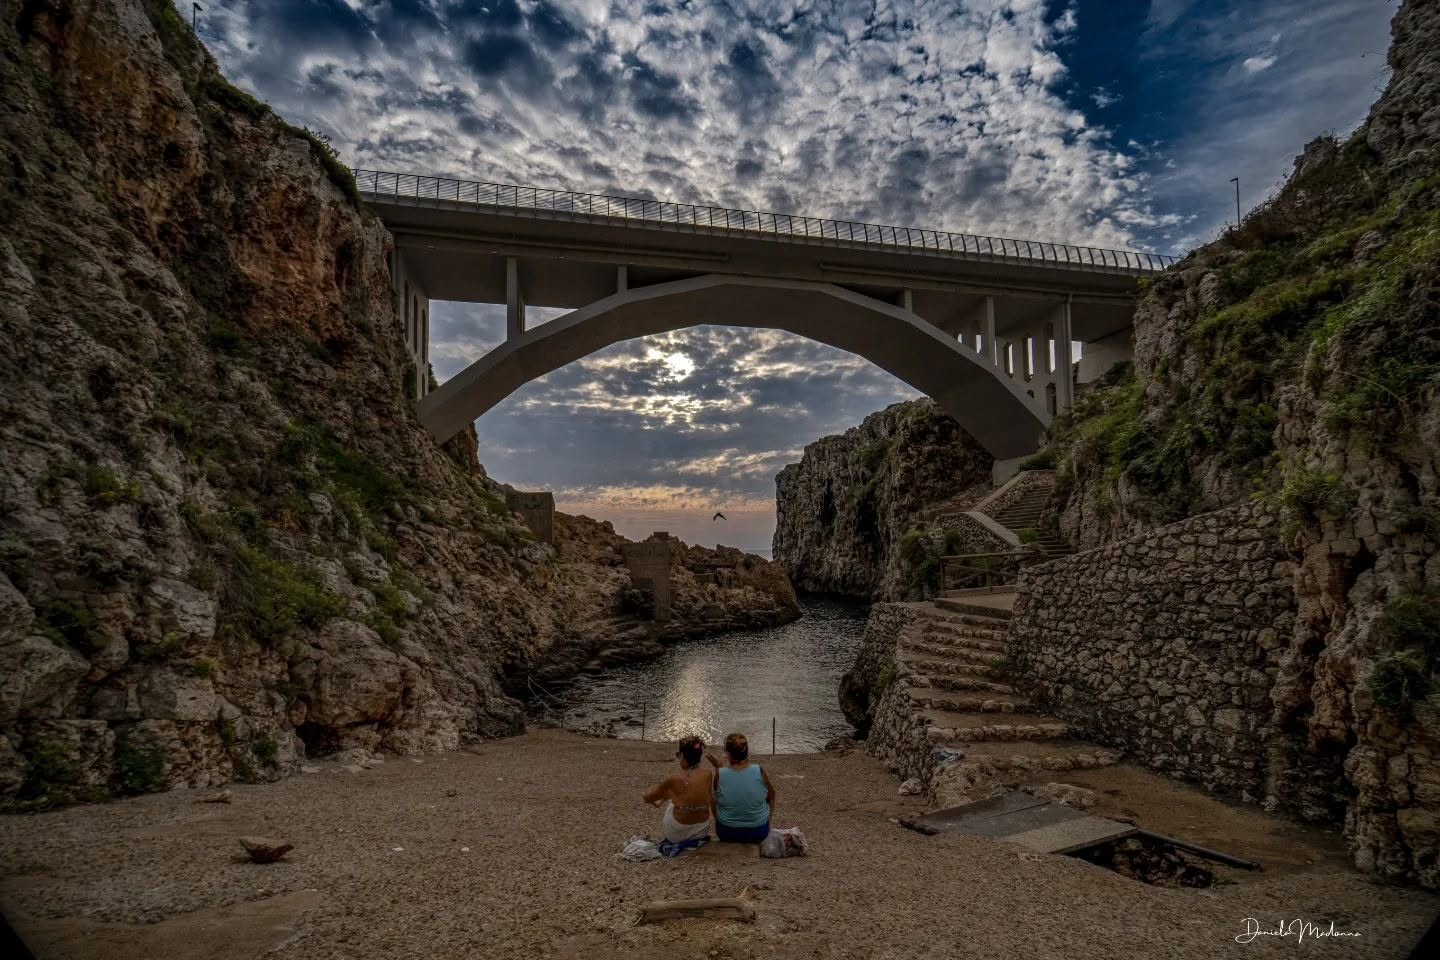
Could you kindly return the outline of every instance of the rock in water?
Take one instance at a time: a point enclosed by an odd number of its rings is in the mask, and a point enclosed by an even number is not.
[[[272,863],[278,861],[294,848],[293,844],[258,836],[239,837],[239,841],[254,863]]]

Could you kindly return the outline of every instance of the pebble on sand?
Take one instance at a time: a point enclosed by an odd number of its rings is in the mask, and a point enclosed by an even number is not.
[[[270,863],[278,861],[294,848],[293,844],[264,837],[256,836],[239,837],[239,841],[254,863]]]

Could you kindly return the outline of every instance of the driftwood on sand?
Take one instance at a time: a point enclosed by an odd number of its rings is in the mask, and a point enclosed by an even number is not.
[[[639,923],[644,924],[676,919],[699,918],[733,920],[744,922],[754,922],[756,915],[755,905],[749,900],[744,898],[717,898],[707,899],[659,901],[642,906]]]

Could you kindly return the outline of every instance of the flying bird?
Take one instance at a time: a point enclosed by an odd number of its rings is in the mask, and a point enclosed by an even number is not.
[[[717,511],[712,518],[712,522],[716,520],[720,520],[727,519],[722,512]]]

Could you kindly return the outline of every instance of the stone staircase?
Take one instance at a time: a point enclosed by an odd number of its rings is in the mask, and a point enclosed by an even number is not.
[[[912,615],[894,643],[894,678],[877,706],[866,749],[890,765],[902,779],[919,779],[933,802],[948,805],[984,798],[1001,785],[1055,780],[1062,772],[1114,765],[1120,754],[1074,737],[1068,723],[1040,712],[1023,693],[1010,685],[1004,654],[1004,638],[1014,594],[987,594],[984,604],[953,599],[907,605]]]
[[[1047,558],[1073,553],[1072,549],[1061,540],[1053,529],[1043,529],[1042,524],[1048,504],[1054,493],[1055,481],[1053,472],[1034,473],[1038,482],[1032,482],[1018,498],[991,515],[995,521],[1013,532],[1024,542],[1026,532],[1032,532],[1038,537],[1029,542]]]
[[[1072,553],[1073,549],[1063,542],[1054,530],[1042,528],[1042,524],[1055,488],[1055,475],[1053,471],[1028,471],[1016,475],[973,508],[967,510],[953,503],[944,503],[934,509],[933,518],[943,523],[960,521],[967,517],[980,522],[994,531],[997,527],[1004,528],[1016,545],[1014,549],[1032,548],[1041,561]],[[1018,494],[1011,491],[1018,487]]]

